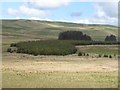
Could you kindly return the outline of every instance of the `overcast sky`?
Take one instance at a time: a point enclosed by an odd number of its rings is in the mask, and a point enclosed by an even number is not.
[[[2,19],[30,19],[41,20],[58,21],[73,22],[78,23],[95,24],[104,24],[117,25],[118,23],[118,4],[117,0],[115,1],[117,2],[111,2],[107,0],[106,2],[103,2],[104,0],[100,2],[99,2],[96,0],[92,1],[94,0],[86,0],[86,2],[80,2],[84,0],[77,0],[76,2],[72,0],[27,0],[23,1],[18,0],[11,2],[6,0],[6,1],[2,2],[2,9],[1,7],[2,14],[0,17]]]

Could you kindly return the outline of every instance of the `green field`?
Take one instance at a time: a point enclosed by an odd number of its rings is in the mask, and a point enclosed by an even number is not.
[[[88,46],[83,47],[79,47],[78,45],[79,51],[87,53],[91,53],[105,55],[116,55],[120,54],[118,48],[118,46],[116,45],[110,45],[112,46],[108,45],[110,46],[106,45],[94,45],[92,46],[93,45],[90,46],[86,47]]]
[[[117,52],[118,50],[117,45],[82,45],[76,46],[77,50],[78,50],[76,53],[68,55],[63,56],[49,55],[39,55],[37,56],[19,53],[11,53],[7,52],[7,48],[9,48],[11,43],[15,43],[40,40],[54,40],[58,39],[58,34],[61,32],[68,30],[76,30],[81,31],[86,34],[91,36],[94,40],[99,40],[103,41],[106,35],[112,34],[117,35],[118,29],[117,31],[117,27],[113,26],[105,25],[91,25],[79,24],[60,22],[37,21],[34,20],[3,20],[2,23],[3,29],[1,34],[2,36],[2,54],[3,58],[2,63],[2,87],[5,88],[117,88],[118,86],[118,63]],[[91,56],[92,55],[94,56],[96,54],[109,54],[113,55],[116,54],[116,56],[111,58],[107,58],[103,57],[99,58]],[[91,54],[90,55],[90,56],[79,56],[78,55],[79,50],[80,51]],[[59,49],[63,50],[66,48],[61,48]],[[76,42],[72,43],[77,45]],[[51,45],[48,42],[47,45]],[[57,42],[56,44],[53,45],[57,45]]]
[[[57,22],[42,21],[28,20],[3,20],[2,23],[3,32],[2,35],[5,35],[3,36],[8,37],[12,39],[20,39],[24,38],[29,39],[56,39],[58,38],[58,34],[61,32],[65,31],[72,30],[82,31],[83,33],[91,36],[93,40],[104,40],[106,36],[111,34],[118,35],[118,28],[114,26],[102,25],[93,25],[77,24],[73,23]]]

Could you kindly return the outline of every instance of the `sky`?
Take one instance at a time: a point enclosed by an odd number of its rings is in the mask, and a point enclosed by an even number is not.
[[[115,2],[110,1],[102,2],[106,0],[101,0],[101,2],[96,0],[91,0],[87,1],[87,0],[82,1],[78,0],[79,1],[67,0],[16,0],[10,1],[12,2],[5,0],[7,1],[2,1],[1,6],[1,12],[0,19],[22,19],[39,20],[55,21],[70,22],[77,23],[94,24],[105,24],[114,25],[118,25],[118,4],[117,0],[113,1]]]

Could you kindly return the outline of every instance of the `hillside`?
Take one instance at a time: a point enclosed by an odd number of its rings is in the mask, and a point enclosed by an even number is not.
[[[117,27],[108,25],[98,25],[92,24],[94,25],[78,24],[73,23],[59,22],[42,21],[32,20],[2,20],[2,28],[3,42],[8,43],[8,41],[10,42],[14,42],[22,40],[31,39],[29,40],[34,39],[56,39],[58,38],[58,34],[61,32],[68,30],[76,30],[81,31],[85,34],[86,34],[90,35],[93,39],[94,40],[104,40],[105,36],[111,34],[117,35],[118,31]]]

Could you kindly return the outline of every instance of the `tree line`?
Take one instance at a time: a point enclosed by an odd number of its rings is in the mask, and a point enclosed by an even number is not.
[[[82,33],[83,32],[77,31],[64,31],[66,32],[61,32],[59,35],[58,39],[61,40],[81,40],[92,41],[92,38],[91,37],[87,35]]]
[[[84,34],[80,31],[66,31],[59,33],[58,39],[61,40],[78,40],[89,41],[93,41],[91,37],[89,35],[85,34]],[[111,34],[110,36],[106,36],[104,41],[112,42],[116,42],[117,40],[116,36]]]

